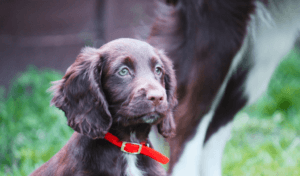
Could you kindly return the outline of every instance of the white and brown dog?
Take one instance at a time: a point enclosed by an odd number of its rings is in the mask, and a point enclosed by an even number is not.
[[[294,0],[166,0],[167,5],[161,3],[159,13],[152,27],[148,41],[158,48],[163,48],[174,62],[178,84],[178,92],[179,104],[175,116],[177,128],[176,136],[169,140],[171,157],[169,172],[173,176],[187,175],[192,176],[221,176],[221,161],[224,148],[231,131],[233,118],[240,109],[256,101],[266,89],[272,74],[280,61],[293,47],[300,28],[300,0]]]

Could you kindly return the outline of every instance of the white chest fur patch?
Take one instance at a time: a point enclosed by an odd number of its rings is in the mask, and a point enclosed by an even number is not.
[[[137,156],[133,154],[126,154],[125,152],[124,157],[126,159],[127,163],[126,172],[126,176],[143,176],[144,174],[144,172],[137,167]]]
[[[144,174],[144,172],[137,167],[137,156],[134,154],[130,154],[124,153],[123,155],[127,163],[126,169],[125,174],[126,172],[126,176],[143,176]],[[139,142],[136,137],[135,133],[131,133],[130,136],[130,140],[135,143],[139,143]]]

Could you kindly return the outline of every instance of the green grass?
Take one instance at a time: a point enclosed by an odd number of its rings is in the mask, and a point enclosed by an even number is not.
[[[286,176],[296,176],[300,175],[300,138],[296,130],[283,127],[280,124],[283,117],[282,113],[278,113],[271,118],[267,119],[251,118],[247,113],[240,113],[234,122],[234,127],[232,133],[232,139],[227,143],[223,157],[223,175],[242,175],[265,176],[263,175],[271,176],[275,175]]]
[[[235,117],[232,133],[232,138],[227,144],[224,152],[222,166],[223,164],[223,175],[234,176],[276,176],[296,176],[300,175],[300,53],[294,49],[280,65],[275,72],[270,82],[267,92],[253,105],[246,108]]]
[[[289,54],[288,59],[284,60],[276,71],[270,83],[268,90],[264,96],[253,105],[246,108],[235,117],[232,134],[232,138],[226,146],[223,158],[223,174],[235,176],[254,175],[272,175],[292,176],[300,175],[300,55],[298,51],[293,51]],[[54,107],[50,107],[51,94],[46,91],[50,86],[51,81],[62,79],[62,74],[51,70],[38,71],[35,67],[31,66],[27,70],[12,81],[7,97],[4,97],[5,93],[4,89],[0,87],[0,175],[11,175],[15,176],[24,175],[28,175],[35,169],[50,159],[54,154],[58,152],[67,141],[73,132],[71,128],[67,126],[66,119],[63,112]]]
[[[50,82],[56,80],[61,79],[62,75],[56,72],[47,70],[45,71],[37,71],[37,69],[31,66],[27,70],[27,71],[14,80],[8,93],[7,98],[4,98],[4,89],[2,88],[0,92],[0,110],[0,164],[0,175],[12,175],[16,176],[21,175],[28,175],[37,167],[48,160],[66,143],[73,131],[67,126],[65,117],[63,112],[54,107],[50,107],[49,103],[51,99],[51,95],[46,91],[50,86]]]

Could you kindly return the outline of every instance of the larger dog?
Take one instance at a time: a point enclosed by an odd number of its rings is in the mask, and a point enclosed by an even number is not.
[[[280,61],[293,46],[300,27],[300,0],[166,0],[168,5],[161,4],[158,15],[152,27],[148,41],[156,47],[165,49],[166,53],[173,59],[178,81],[178,93],[179,103],[175,117],[177,127],[176,136],[169,140],[171,157],[169,172],[173,176],[187,175],[192,176],[221,176],[221,162],[223,150],[230,134],[233,117],[241,108],[254,102],[266,89],[272,73]]]
[[[160,133],[165,137],[173,136],[175,128],[173,117],[173,108],[177,104],[175,75],[171,61],[165,56],[163,52],[154,48],[145,42],[132,39],[118,39],[106,44],[99,49],[85,47],[76,60],[68,69],[63,79],[55,82],[52,89],[55,93],[51,103],[65,112],[69,124],[75,131],[68,143],[51,159],[31,174],[33,176],[49,175],[74,176],[162,176],[167,173],[157,161],[165,164],[169,160],[146,145],[151,145],[148,136],[152,125],[157,125]]]

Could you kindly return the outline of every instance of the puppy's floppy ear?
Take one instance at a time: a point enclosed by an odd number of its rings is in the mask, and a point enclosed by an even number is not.
[[[68,121],[68,125],[76,131],[92,138],[103,138],[108,131],[112,123],[112,118],[108,108],[108,104],[102,89],[101,80],[102,72],[105,62],[105,56],[100,53],[100,51],[94,48],[86,47],[81,52],[75,61],[67,70],[65,75],[61,80],[53,82],[53,86],[49,89],[53,92],[54,96],[50,103],[64,111]]]
[[[164,78],[165,86],[169,108],[168,112],[167,112],[166,116],[161,123],[158,124],[158,130],[161,135],[165,137],[172,137],[175,135],[176,127],[174,119],[173,114],[174,109],[178,102],[177,101],[176,93],[177,89],[177,83],[175,75],[175,72],[173,68],[173,65],[170,59],[165,55],[163,51],[160,50],[156,50],[156,52],[159,56],[164,65],[165,73]]]

